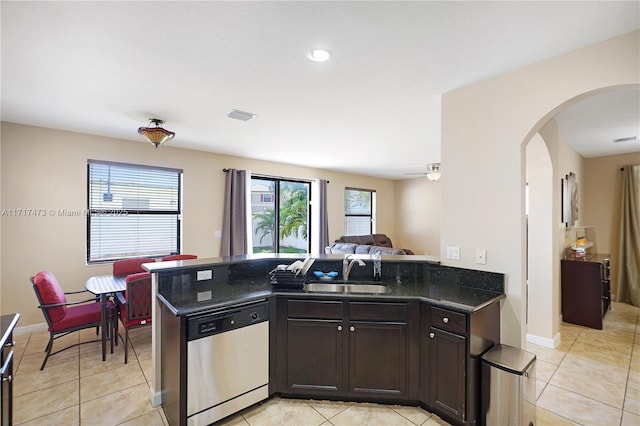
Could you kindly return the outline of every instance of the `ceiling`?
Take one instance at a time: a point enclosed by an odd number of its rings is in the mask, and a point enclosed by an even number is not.
[[[152,117],[166,120],[164,127],[176,133],[171,146],[396,179],[407,178],[406,173],[425,171],[426,164],[440,161],[440,102],[442,93],[566,53],[640,28],[640,2],[585,1],[553,2],[400,2],[305,2],[206,2],[149,1],[135,2],[15,2],[1,1],[1,114],[4,121],[93,134],[145,143],[135,131]],[[639,151],[638,142],[612,144],[613,137],[640,136],[638,90],[596,95],[557,115],[560,138],[587,157]],[[314,47],[325,47],[333,53],[329,62],[315,63],[305,56]],[[245,122],[226,117],[233,108],[254,113],[257,117]],[[149,146],[149,158],[161,153]]]

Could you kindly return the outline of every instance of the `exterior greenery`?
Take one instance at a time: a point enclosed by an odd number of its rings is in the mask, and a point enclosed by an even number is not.
[[[308,239],[309,197],[309,187],[307,183],[288,181],[279,181],[279,202],[277,207],[264,207],[262,211],[252,213],[254,233],[258,240],[260,245],[254,245],[253,253],[271,253],[276,252],[276,238],[278,238],[279,253],[307,253]],[[295,247],[295,240],[300,240],[298,246],[302,242],[306,248]],[[287,244],[283,242],[290,237],[294,239],[294,244]],[[274,186],[268,185],[273,191]],[[276,224],[276,214],[278,219]],[[266,241],[268,245],[263,245]]]

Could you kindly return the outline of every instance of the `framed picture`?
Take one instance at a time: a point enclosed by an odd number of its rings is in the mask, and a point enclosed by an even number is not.
[[[577,188],[576,175],[571,172],[561,180],[562,204],[562,221],[566,227],[573,227],[578,218],[578,190]]]

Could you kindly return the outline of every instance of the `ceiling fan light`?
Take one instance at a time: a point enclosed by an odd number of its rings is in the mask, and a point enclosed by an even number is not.
[[[441,176],[440,167],[440,163],[431,163],[427,165],[427,170],[426,175],[429,180],[433,181],[437,181]]]
[[[162,144],[167,141],[173,139],[176,133],[166,130],[160,126],[165,122],[162,120],[153,118],[149,120],[150,127],[143,127],[138,128],[138,133],[144,137],[147,141],[151,143],[157,148]],[[155,127],[151,127],[152,123]]]

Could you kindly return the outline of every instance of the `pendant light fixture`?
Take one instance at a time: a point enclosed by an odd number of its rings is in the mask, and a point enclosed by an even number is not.
[[[140,127],[137,132],[144,137],[148,141],[153,144],[157,148],[162,144],[167,141],[171,140],[176,134],[161,127],[164,122],[163,120],[155,118],[149,118],[149,127]]]

